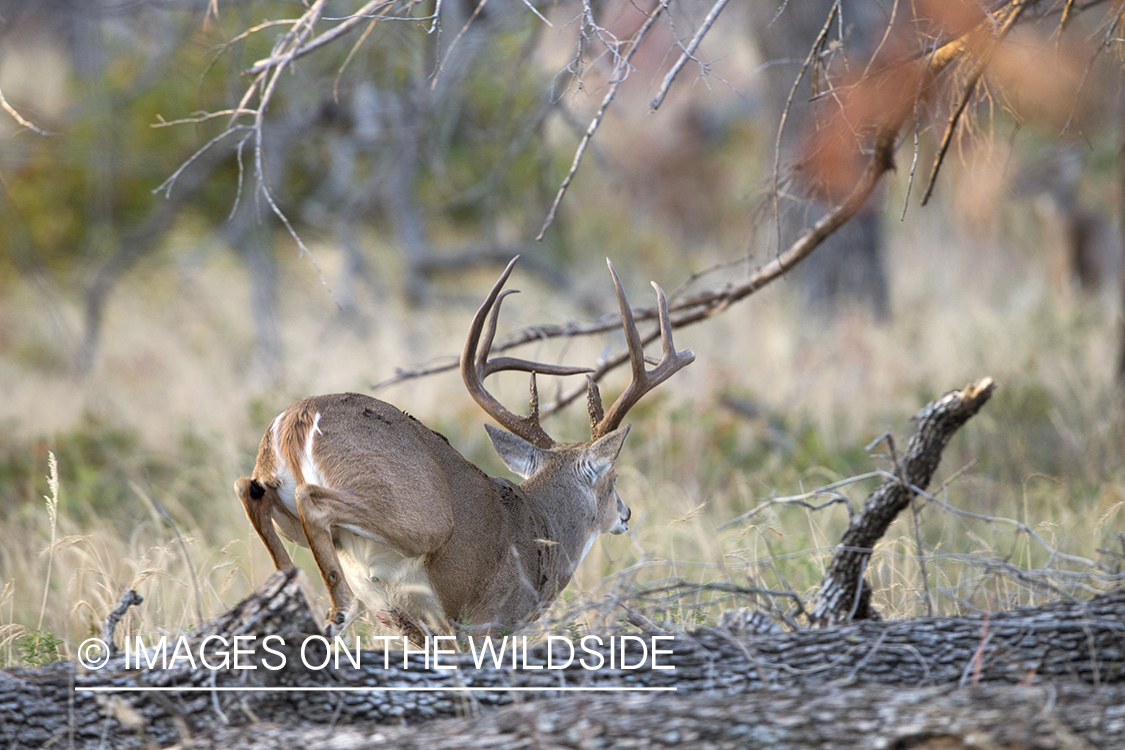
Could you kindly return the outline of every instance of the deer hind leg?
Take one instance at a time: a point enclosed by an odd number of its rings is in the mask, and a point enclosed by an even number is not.
[[[344,576],[334,544],[332,531],[334,524],[333,502],[340,493],[320,486],[306,483],[296,487],[295,497],[303,531],[329,594],[331,605],[329,620],[332,625],[338,626],[343,625],[354,602],[354,596]]]
[[[277,532],[272,519],[274,509],[280,500],[276,489],[253,481],[250,477],[242,477],[233,485],[249,519],[268,551],[277,569],[282,570],[294,565]]]
[[[415,528],[412,535],[403,529],[404,520],[368,498],[312,484],[303,484],[297,487],[296,498],[306,536],[331,594],[333,580],[352,596],[352,589],[375,610],[383,612],[388,618],[387,623],[419,641],[424,633],[444,632],[448,626],[439,600],[431,584],[425,562],[446,540],[450,532],[440,521],[425,528]],[[333,598],[334,612],[344,608],[344,604]]]

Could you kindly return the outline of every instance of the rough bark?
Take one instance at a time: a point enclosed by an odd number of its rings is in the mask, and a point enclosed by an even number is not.
[[[523,708],[483,721],[472,730],[449,730],[448,742],[479,741],[491,732],[523,732],[550,714],[566,719],[581,707],[608,740],[645,723],[691,738],[706,730],[694,746],[738,744],[747,727],[777,727],[777,746],[839,747],[868,731],[901,732],[903,726],[937,727],[946,705],[948,726],[982,726],[1010,710],[1060,722],[1099,747],[1124,744],[1122,689],[1125,675],[1125,589],[1083,601],[1071,601],[974,617],[873,622],[771,635],[739,635],[712,629],[677,635],[660,646],[673,652],[661,660],[675,670],[584,669],[578,663],[562,670],[494,668],[475,669],[470,654],[442,658],[457,670],[427,669],[420,654],[411,655],[404,670],[401,654],[392,654],[388,668],[381,651],[364,652],[360,668],[305,669],[297,652],[305,635],[320,633],[302,574],[291,570],[277,573],[254,595],[188,637],[194,651],[206,636],[252,636],[247,644],[255,670],[206,669],[124,670],[124,655],[97,671],[82,673],[66,662],[38,670],[0,671],[0,745],[12,748],[40,747],[49,741],[79,747],[161,747],[210,733],[217,727],[258,722],[331,726],[418,723],[437,718],[462,717],[486,708],[536,698],[549,699],[540,707]],[[675,687],[677,692],[629,696],[538,692],[466,692],[462,688],[561,687]],[[89,687],[240,687],[232,692],[88,692]],[[261,648],[266,635],[281,636],[286,666],[276,671],[262,667],[279,659]],[[355,692],[252,692],[244,688],[274,686],[297,688],[365,688]],[[998,717],[987,731],[1023,730],[1036,724],[1022,719],[1005,724]],[[538,645],[525,657],[528,665],[544,664],[546,648]],[[215,743],[251,742],[237,733],[216,735]],[[640,659],[639,642],[629,641],[625,651],[632,664]],[[333,735],[311,733],[299,742],[334,742]],[[389,686],[439,688],[433,692],[386,691]],[[823,722],[821,740],[800,728]],[[746,735],[746,743],[776,736],[763,729],[763,735]],[[359,741],[371,729],[340,733]],[[865,746],[912,747],[897,740]],[[316,664],[325,653],[313,646],[309,660]],[[568,728],[563,735],[545,744],[566,744]],[[964,705],[982,713],[962,716]],[[621,717],[620,725],[599,717]]]
[[[299,748],[319,750],[373,746],[426,750],[461,748],[520,750],[525,748],[688,747],[697,750],[736,748],[747,750],[832,750],[886,748],[945,750],[976,748],[1018,748],[1022,750],[1067,750],[1120,747],[1125,737],[1125,688],[1071,684],[1059,688],[1012,686],[947,687],[906,690],[884,686],[862,688],[837,686],[814,692],[796,689],[728,696],[716,692],[681,696],[649,695],[620,698],[559,698],[507,708],[465,721],[446,720],[419,727],[298,727],[270,724],[224,729],[185,743],[182,750],[209,750],[236,746],[245,750]]]
[[[915,416],[918,426],[901,461],[895,459],[894,475],[887,478],[865,502],[861,512],[852,519],[831,561],[808,618],[813,625],[835,625],[854,619],[873,619],[877,616],[870,607],[870,587],[862,577],[873,548],[901,511],[907,508],[916,493],[914,488],[926,490],[940,462],[942,452],[954,433],[987,402],[995,386],[989,377],[958,390],[953,391],[928,404]]]

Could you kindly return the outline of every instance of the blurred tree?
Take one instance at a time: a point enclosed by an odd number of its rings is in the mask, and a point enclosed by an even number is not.
[[[507,259],[519,249],[499,240],[501,222],[528,217],[548,154],[536,147],[538,130],[552,105],[551,88],[530,65],[503,66],[501,61],[530,58],[541,21],[526,13],[494,13],[479,17],[461,33],[428,36],[418,27],[392,26],[380,42],[350,49],[336,45],[292,70],[295,80],[271,83],[269,113],[246,123],[247,108],[226,104],[242,96],[243,70],[271,54],[272,42],[265,34],[292,6],[288,2],[188,3],[137,2],[125,8],[112,2],[6,0],[0,31],[9,70],[41,48],[57,49],[65,103],[55,112],[39,107],[31,80],[9,89],[22,111],[57,135],[33,140],[26,131],[6,138],[4,219],[15,229],[0,240],[0,262],[19,273],[40,275],[67,290],[83,289],[85,318],[74,362],[80,373],[95,363],[105,307],[114,286],[137,262],[159,249],[185,210],[212,223],[229,216],[221,234],[249,267],[260,364],[277,375],[281,354],[274,314],[277,280],[274,232],[285,227],[304,249],[303,233],[334,235],[347,254],[338,300],[344,312],[354,311],[359,285],[374,283],[373,269],[388,265],[368,258],[359,245],[363,225],[387,224],[405,262],[405,295],[415,303],[425,298],[426,277],[445,268]],[[444,250],[430,240],[437,223],[449,234],[485,238]],[[468,18],[464,4],[451,3],[442,8],[442,24],[459,29]],[[561,280],[551,263],[532,261],[529,266]],[[208,43],[221,42],[210,66],[204,64]],[[175,127],[154,127],[189,112],[197,112]],[[439,39],[438,48],[419,43]]]
[[[0,27],[5,65],[28,68],[48,64],[38,75],[61,81],[57,102],[44,104],[34,73],[17,80],[20,99],[33,119],[56,134],[29,141],[27,132],[6,138],[4,196],[0,209],[11,231],[0,237],[0,262],[19,273],[41,275],[68,290],[85,289],[85,329],[74,360],[80,373],[92,366],[107,297],[118,278],[141,258],[159,248],[180,212],[189,205],[205,211],[220,202],[229,208],[232,191],[220,182],[207,179],[228,154],[218,151],[190,166],[178,192],[165,200],[154,197],[152,188],[192,153],[196,134],[152,129],[157,112],[183,110],[205,92],[191,72],[198,67],[201,51],[197,38],[203,3],[194,9],[187,3],[176,13],[161,12],[155,4],[140,3],[126,15],[121,7],[108,3],[61,0],[45,3],[8,0]]]

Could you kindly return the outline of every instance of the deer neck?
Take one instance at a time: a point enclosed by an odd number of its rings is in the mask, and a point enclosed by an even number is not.
[[[597,504],[593,493],[578,486],[568,487],[555,481],[537,481],[538,477],[534,477],[517,486],[536,520],[534,538],[550,540],[543,555],[544,568],[551,567],[561,586],[565,585],[582,559],[589,550],[593,539],[598,533],[596,528]]]

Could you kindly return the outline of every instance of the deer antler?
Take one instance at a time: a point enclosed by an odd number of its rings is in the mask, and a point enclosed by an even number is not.
[[[473,319],[461,358],[460,367],[466,388],[480,406],[507,430],[542,448],[551,447],[556,443],[540,426],[536,374],[569,375],[593,372],[590,368],[547,364],[506,356],[489,360],[488,355],[495,337],[500,308],[503,298],[519,290],[501,291],[518,259],[518,254],[509,263]],[[484,378],[501,370],[517,370],[531,373],[530,413],[526,416],[518,416],[507,409],[484,388]],[[484,327],[486,317],[488,321],[487,331]],[[482,330],[485,337],[481,343]]]
[[[600,393],[592,378],[588,378],[588,406],[590,411],[592,440],[596,440],[617,428],[630,408],[645,394],[669,378],[676,372],[694,361],[696,355],[689,349],[677,352],[674,346],[666,296],[661,287],[652,281],[657,297],[663,357],[651,371],[647,370],[642,341],[635,324],[632,312],[612,263],[607,259],[621,311],[623,327],[628,347],[632,370],[632,382],[603,415]]]

